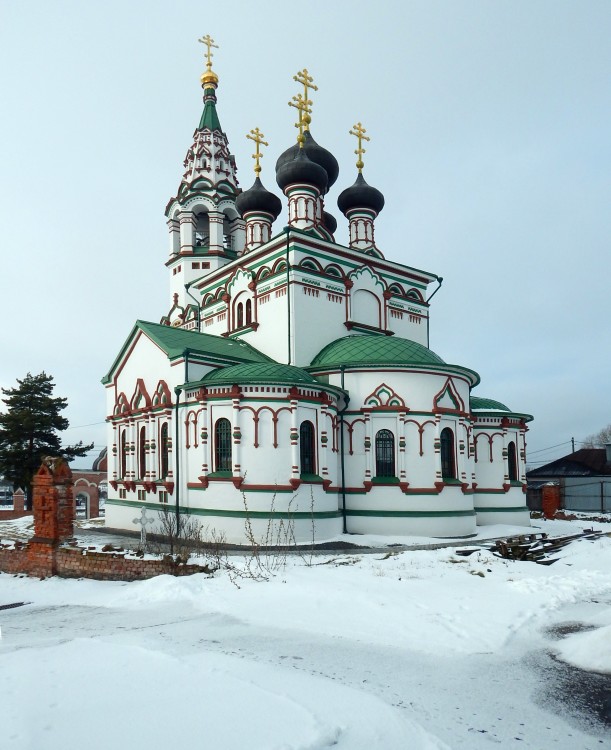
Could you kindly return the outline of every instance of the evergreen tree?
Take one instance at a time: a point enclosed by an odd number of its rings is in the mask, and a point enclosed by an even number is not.
[[[60,414],[67,405],[67,398],[53,397],[54,383],[52,377],[43,372],[38,375],[29,374],[22,380],[17,379],[17,388],[1,389],[6,410],[0,414],[0,473],[17,487],[23,487],[31,498],[30,488],[33,476],[45,456],[60,456],[69,461],[76,457],[84,456],[94,445],[83,445],[82,441],[72,446],[62,447],[58,433],[68,429],[69,421]]]

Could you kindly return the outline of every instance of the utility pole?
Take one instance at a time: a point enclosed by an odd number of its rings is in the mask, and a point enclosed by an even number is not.
[[[572,447],[572,451],[574,454],[575,450],[575,438],[573,437],[571,439]]]

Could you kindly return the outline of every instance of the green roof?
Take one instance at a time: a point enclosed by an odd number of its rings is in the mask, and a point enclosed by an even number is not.
[[[472,396],[470,399],[470,406],[472,411],[476,410],[479,411],[503,411],[511,414],[511,410],[504,404],[495,400],[479,397]]]
[[[214,100],[209,98],[205,102],[204,109],[201,116],[198,129],[208,129],[212,131],[216,130],[218,131],[222,131]],[[214,94],[214,89],[212,89],[212,90]]]
[[[472,412],[492,413],[496,413],[500,412],[524,419],[524,421],[528,422],[533,420],[533,416],[525,413],[512,411],[511,409],[501,402],[491,399],[481,397],[471,396],[470,399],[470,407]]]
[[[201,382],[208,384],[227,383],[235,384],[242,383],[258,383],[292,385],[306,385],[321,387],[320,383],[306,371],[294,366],[269,362],[264,363],[254,363],[240,364],[215,370],[205,375]]]
[[[186,352],[216,361],[220,360],[226,363],[257,362],[271,362],[270,358],[244,341],[207,334],[144,321],[137,321],[115,361],[109,371],[102,380],[103,383],[108,383],[115,368],[124,355],[135,336],[140,330],[164,351],[170,360],[183,356]]]
[[[324,347],[312,361],[311,366],[331,367],[330,366],[365,364],[370,365],[423,365],[427,364],[438,365],[445,365],[444,360],[428,348],[416,342],[400,338],[380,335],[350,335],[337,340]]]

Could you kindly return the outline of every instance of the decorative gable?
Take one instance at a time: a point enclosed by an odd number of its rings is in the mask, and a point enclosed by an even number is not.
[[[448,378],[442,389],[438,392],[434,398],[434,412],[465,412],[465,406],[456,389],[451,379]]]
[[[407,411],[408,410],[403,399],[389,386],[383,383],[372,393],[366,397],[364,405],[365,409],[399,409]]]

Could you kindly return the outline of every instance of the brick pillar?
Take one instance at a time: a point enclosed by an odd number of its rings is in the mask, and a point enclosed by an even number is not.
[[[50,576],[56,574],[56,556],[58,544],[73,536],[73,523],[75,515],[72,480],[72,474],[66,462],[60,458],[46,457],[33,478],[32,486],[34,523],[34,536],[31,540],[28,549],[28,564],[30,574],[42,577]]]
[[[556,511],[560,509],[560,489],[559,485],[546,484],[542,488],[542,510],[546,519],[553,519]]]
[[[25,513],[25,493],[23,489],[19,488],[13,492],[13,512]]]

